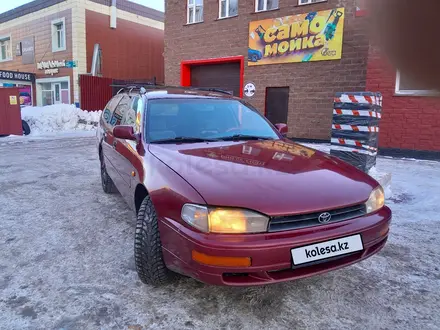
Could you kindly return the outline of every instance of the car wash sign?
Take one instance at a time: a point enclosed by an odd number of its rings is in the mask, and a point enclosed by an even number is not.
[[[271,19],[250,22],[249,29],[249,38],[248,61],[248,66],[271,64],[334,60],[342,59],[342,49],[345,11],[343,7],[337,9],[329,10]]]

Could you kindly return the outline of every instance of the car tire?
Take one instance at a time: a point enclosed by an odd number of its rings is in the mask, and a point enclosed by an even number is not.
[[[22,125],[23,135],[29,135],[31,131],[30,127],[26,121],[22,120]]]
[[[101,176],[101,180],[103,191],[108,194],[111,194],[117,192],[117,190],[115,186],[113,181],[107,172],[106,169],[105,163],[103,157],[104,157],[101,150],[100,156]]]
[[[157,215],[149,195],[142,202],[137,215],[137,222],[135,236],[134,252],[135,260],[136,270],[140,279],[143,283],[155,286],[163,285],[173,281],[175,278],[175,274],[168,269],[165,264],[163,258],[162,246],[159,232]]]

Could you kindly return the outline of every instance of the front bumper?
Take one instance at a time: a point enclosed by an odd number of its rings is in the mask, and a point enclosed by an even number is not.
[[[352,264],[367,258],[376,253],[385,245],[388,235],[392,215],[389,207],[384,207],[379,211],[370,215],[332,224],[289,231],[273,233],[238,235],[230,235],[208,234],[193,231],[180,223],[166,218],[160,220],[160,229],[165,263],[169,269],[189,276],[207,284],[234,286],[246,286],[261,285],[282,282],[306,277],[323,273]],[[361,234],[365,250],[346,255],[313,263],[306,266],[292,268],[291,249],[356,234]],[[250,257],[253,264],[249,267],[219,267],[204,265],[192,260],[192,250],[212,256],[229,257]]]

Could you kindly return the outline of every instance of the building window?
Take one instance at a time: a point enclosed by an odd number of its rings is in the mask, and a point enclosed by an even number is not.
[[[7,37],[0,37],[0,62],[5,61],[12,60],[12,56],[11,41],[9,36]]]
[[[219,0],[219,18],[224,18],[236,16],[238,13],[238,0]]]
[[[52,21],[52,51],[55,52],[66,50],[66,35],[65,22],[65,18],[63,18],[56,20]]]
[[[38,106],[43,106],[61,104],[70,104],[70,86],[69,77],[62,77],[53,79],[49,78],[37,79],[37,102]]]
[[[328,1],[326,0],[299,0],[299,5],[304,5],[316,3],[321,2]]]
[[[277,0],[256,0],[255,3],[255,10],[256,12],[269,10],[278,9],[278,5],[279,1]]]
[[[397,72],[396,83],[395,93],[398,95],[417,95],[422,96],[426,95],[427,96],[438,95],[437,91],[427,89],[419,83],[413,81],[408,77],[404,74]]]
[[[187,20],[188,24],[203,22],[203,0],[188,0],[187,13]]]

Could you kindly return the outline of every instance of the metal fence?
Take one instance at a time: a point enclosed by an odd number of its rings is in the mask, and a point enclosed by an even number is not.
[[[113,82],[113,79],[109,78],[98,77],[89,75],[80,75],[79,81],[81,94],[80,98],[81,102],[81,109],[91,111],[103,110],[105,106],[112,97],[113,95],[111,86]]]

